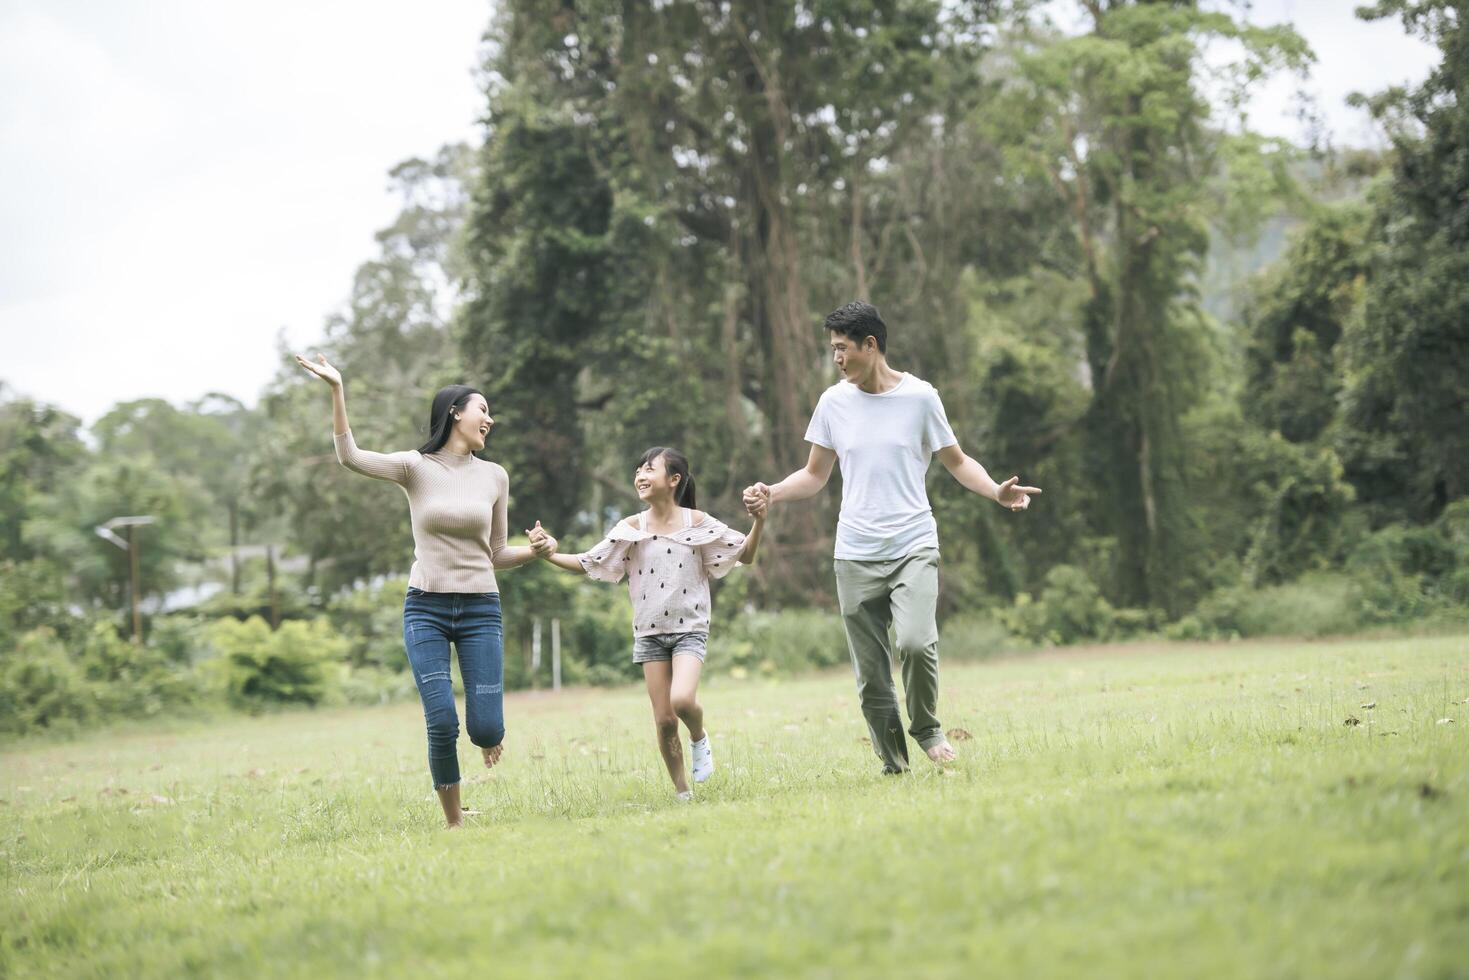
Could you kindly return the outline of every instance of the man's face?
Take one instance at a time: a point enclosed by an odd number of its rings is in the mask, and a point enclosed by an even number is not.
[[[868,336],[859,342],[844,334],[834,331],[828,333],[834,363],[845,379],[850,380],[864,375],[870,368],[878,352],[875,338]]]

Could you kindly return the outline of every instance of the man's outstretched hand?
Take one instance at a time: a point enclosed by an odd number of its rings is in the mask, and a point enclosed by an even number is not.
[[[1028,508],[1030,501],[1030,495],[1043,493],[1040,488],[1018,485],[1018,476],[1013,476],[997,487],[996,499],[999,504],[1014,512],[1020,512]]]

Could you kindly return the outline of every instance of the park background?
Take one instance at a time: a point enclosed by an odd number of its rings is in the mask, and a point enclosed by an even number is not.
[[[962,445],[1001,479],[1016,472],[1047,493],[1018,518],[968,494],[936,467],[929,488],[943,539],[943,656],[955,660],[1078,642],[1346,634],[1462,623],[1469,612],[1469,326],[1464,26],[1453,4],[1383,2],[1358,16],[1412,35],[1434,59],[1415,84],[1350,96],[1377,133],[1376,149],[1335,146],[1308,98],[1296,142],[1254,132],[1248,110],[1263,85],[1308,86],[1314,53],[1288,23],[1262,25],[1231,4],[833,3],[498,4],[480,46],[482,143],[453,143],[390,170],[399,209],[312,344],[343,369],[358,442],[386,452],[419,444],[432,391],[461,380],[484,388],[498,423],[485,453],[510,470],[514,530],[540,520],[577,551],[634,508],[630,466],[647,445],[677,445],[692,458],[703,509],[738,525],[743,485],[778,479],[805,461],[804,425],[821,390],[834,381],[820,325],[824,312],[856,296],[877,303],[891,327],[891,362],[936,384]],[[402,493],[347,474],[332,457],[326,391],[289,363],[283,337],[274,376],[251,404],[226,394],[118,401],[86,424],[59,405],[79,392],[0,389],[0,725],[10,734],[72,729],[103,717],[413,698],[399,633],[400,599],[413,548]],[[721,583],[712,670],[780,676],[845,661],[828,579],[840,477],[822,498],[778,511],[760,564]],[[510,686],[549,684],[553,619],[567,684],[630,682],[626,597],[536,566],[503,575]],[[137,535],[137,644],[130,555],[95,529],[131,514],[153,518]],[[228,363],[194,360],[188,347],[149,352],[176,373],[228,377]],[[38,321],[28,341],[62,366],[90,356]]]
[[[1383,0],[1353,16],[1348,4],[691,0],[252,6],[20,0],[0,8],[0,217],[17,230],[0,253],[0,976],[484,975],[1461,977],[1469,904],[1469,452],[1469,114],[1469,35],[1462,2]],[[576,550],[632,509],[631,464],[649,443],[679,445],[693,460],[702,508],[739,525],[741,487],[799,466],[806,413],[832,381],[821,316],[856,296],[878,304],[892,329],[891,362],[936,384],[966,451],[1047,491],[1019,516],[964,492],[937,466],[929,483],[942,543],[942,716],[959,761],[892,779],[877,773],[832,605],[829,559],[839,491],[776,512],[759,563],[720,581],[703,698],[720,768],[690,806],[673,800],[630,661],[626,595],[533,565],[500,576],[506,614],[507,754],[488,772],[461,741],[468,829],[445,835],[425,769],[422,716],[401,645],[401,603],[412,545],[403,495],[335,463],[327,391],[289,362],[290,349],[321,350],[343,369],[357,441],[380,451],[419,445],[430,393],[450,381],[481,385],[498,422],[486,452],[510,471],[513,529],[541,520]],[[392,208],[364,235],[385,168]],[[566,688],[548,692],[555,635]],[[469,102],[424,95],[447,78]]]

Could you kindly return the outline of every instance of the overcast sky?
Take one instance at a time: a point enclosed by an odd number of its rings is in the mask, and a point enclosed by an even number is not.
[[[94,420],[115,402],[152,395],[180,402],[217,389],[252,403],[274,370],[277,334],[302,347],[320,336],[323,318],[346,300],[354,267],[374,254],[373,232],[391,221],[397,205],[387,192],[386,170],[406,157],[431,155],[444,142],[476,139],[482,102],[473,73],[490,0],[303,0],[231,6],[170,0],[0,0],[0,371],[6,386]],[[1311,89],[1337,145],[1376,142],[1366,121],[1342,102],[1348,93],[1423,78],[1434,51],[1405,36],[1395,20],[1364,25],[1353,17],[1354,0],[1255,0],[1253,21],[1293,20],[1318,54]],[[1293,85],[1283,82],[1263,93],[1252,114],[1255,128],[1294,139],[1304,137],[1291,109]]]

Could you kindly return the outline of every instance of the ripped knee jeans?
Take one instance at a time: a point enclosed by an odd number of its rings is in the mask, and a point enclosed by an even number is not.
[[[459,727],[450,669],[450,643],[456,648],[465,689],[466,729],[473,744],[487,748],[500,744],[504,736],[503,693],[503,634],[499,594],[435,593],[409,588],[405,601],[403,618],[405,647],[424,709],[427,734],[429,768],[436,788],[444,788],[460,782],[457,746]]]

